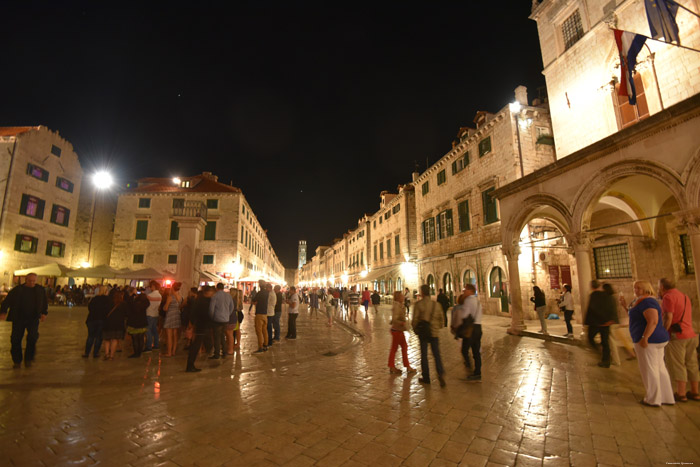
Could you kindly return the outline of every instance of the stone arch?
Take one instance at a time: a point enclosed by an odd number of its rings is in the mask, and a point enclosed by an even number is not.
[[[526,198],[519,207],[519,213],[509,219],[507,224],[502,231],[502,241],[504,246],[508,245],[512,245],[519,242],[519,235],[525,224],[533,218],[544,218],[550,221],[564,234],[571,232],[572,218],[570,209],[556,196],[546,193],[541,193]]]
[[[475,265],[469,263],[459,271],[459,277],[455,278],[459,281],[460,290],[463,289],[466,284],[464,280],[465,275],[467,271],[471,271],[476,281],[476,273],[477,269],[476,269]],[[478,279],[477,282],[478,284]]]
[[[700,206],[700,146],[695,152],[689,163],[686,166],[681,176],[681,178],[686,188],[685,193],[688,204],[687,207]]]

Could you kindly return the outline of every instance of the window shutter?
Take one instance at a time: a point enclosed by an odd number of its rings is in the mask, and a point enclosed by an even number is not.
[[[52,241],[47,241],[46,252],[45,251],[46,256],[51,256],[52,245]]]
[[[442,228],[442,223],[441,214],[439,214],[435,217],[436,221],[437,231],[437,238],[438,240],[443,238],[442,233],[443,235]]]
[[[70,210],[66,208],[65,211],[64,221],[63,225],[68,227],[69,223],[70,215]]]
[[[452,236],[453,234],[452,208],[445,211],[446,235],[448,236]]]
[[[22,196],[20,210],[20,214],[26,214],[28,201],[28,195],[24,194]]]
[[[16,237],[15,241],[15,245],[14,249],[17,251],[20,251],[21,249],[22,238],[23,236],[21,234],[17,234]]]
[[[45,204],[45,201],[39,199],[38,201],[36,218],[41,219],[43,220]]]

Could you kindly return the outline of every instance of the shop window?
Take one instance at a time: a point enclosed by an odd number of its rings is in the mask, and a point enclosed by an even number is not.
[[[204,234],[204,240],[216,240],[216,225],[217,225],[216,221],[208,221],[205,227]]]
[[[628,127],[650,116],[644,88],[640,73],[635,73],[633,79],[635,87],[637,104],[630,106],[628,96],[619,96],[620,83],[616,84],[613,98],[616,104],[620,129]]]
[[[150,208],[151,204],[151,199],[149,198],[139,198],[138,208]]]
[[[427,195],[425,194],[429,193],[429,182],[427,181],[422,184],[422,195]]]
[[[479,156],[482,157],[491,152],[492,148],[491,143],[491,138],[490,136],[483,139],[479,142],[478,148],[479,152]]]
[[[52,145],[51,150],[51,154],[57,157],[61,157],[61,152],[62,152],[61,148],[55,145]]]
[[[63,257],[65,250],[65,244],[57,241],[48,240],[46,250],[46,255],[52,257]]]
[[[44,208],[45,206],[45,201],[33,196],[32,196],[23,193],[20,208],[20,214],[30,217],[38,219],[43,219]]]
[[[168,256],[168,261],[167,259],[168,264],[177,264],[177,254],[171,254],[169,255]]]
[[[593,252],[595,264],[596,277],[598,279],[632,278],[632,272],[628,245],[625,243],[594,248]]]
[[[206,254],[208,255],[203,255],[202,259],[202,263],[205,264],[214,264],[214,255],[212,254]]]
[[[58,205],[54,204],[52,207],[50,222],[59,225],[64,226],[68,226],[69,223],[70,211],[68,208]]]
[[[458,218],[459,226],[459,231],[464,232],[470,230],[470,221],[469,206],[468,199],[458,204],[458,212],[459,220]]]
[[[144,262],[144,254],[134,254],[133,257],[133,264],[143,264]]]
[[[49,172],[46,170],[40,167],[30,163],[27,163],[27,174],[34,178],[42,181],[47,182],[49,178]]]
[[[497,203],[496,199],[490,195],[496,189],[492,187],[482,192],[483,211],[484,217],[484,226],[495,222],[499,220],[498,216]]]
[[[448,209],[436,215],[436,223],[437,227],[436,231],[438,239],[443,239],[453,235],[453,226],[452,209]]]
[[[680,235],[682,253],[683,257],[683,261],[686,274],[695,274],[694,264],[690,242],[690,237],[686,234]]]
[[[218,209],[218,199],[207,199],[206,204],[207,208],[210,209]]]
[[[29,235],[17,234],[15,240],[15,245],[14,250],[25,253],[36,253],[38,244],[38,238]]]
[[[73,193],[74,189],[74,184],[70,181],[69,180],[62,177],[57,177],[56,180],[56,186],[60,189],[67,192],[72,193]]]
[[[438,186],[444,184],[446,181],[446,172],[444,169],[437,173],[437,184]]]
[[[567,50],[583,37],[584,33],[580,13],[578,9],[562,23],[561,30],[565,50]]]
[[[172,240],[179,240],[179,226],[177,222],[175,221],[171,221],[169,239]]]
[[[147,238],[148,224],[148,220],[138,220],[136,224],[136,228],[135,239],[140,240],[146,240]]]

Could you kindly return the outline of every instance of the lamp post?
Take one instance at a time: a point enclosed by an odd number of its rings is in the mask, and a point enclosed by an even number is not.
[[[96,208],[96,201],[97,191],[108,189],[112,184],[112,177],[107,171],[100,171],[93,174],[92,180],[94,185],[93,192],[93,198],[89,240],[88,246],[87,263],[86,267],[90,267],[91,247],[93,233]]]

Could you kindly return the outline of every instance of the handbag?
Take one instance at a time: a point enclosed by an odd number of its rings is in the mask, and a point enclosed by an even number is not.
[[[475,319],[470,315],[464,319],[460,325],[456,330],[455,335],[461,338],[466,339],[470,338],[473,332]]]
[[[682,315],[679,321],[671,325],[669,329],[670,332],[678,333],[682,333],[681,321],[682,323],[684,316],[686,310],[688,297],[684,295],[684,310]]]

